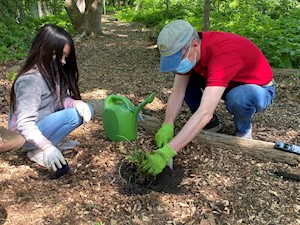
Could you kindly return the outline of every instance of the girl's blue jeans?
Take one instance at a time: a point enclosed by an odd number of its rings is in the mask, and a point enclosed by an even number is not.
[[[47,139],[51,141],[53,145],[56,145],[66,137],[75,129],[84,123],[82,118],[78,113],[75,108],[68,108],[53,113],[46,116],[36,123],[42,133]],[[36,146],[31,143],[27,142],[22,146],[26,149],[30,149],[35,148],[35,147]],[[90,108],[93,117],[94,112],[93,108],[88,104]]]
[[[230,90],[227,90],[222,98],[225,102],[226,108],[233,116],[233,120],[236,127],[236,131],[239,133],[246,133],[251,127],[252,120],[255,113],[264,111],[273,101],[275,97],[275,92],[274,81],[272,86],[261,86],[253,84],[247,84],[238,86]],[[198,108],[200,104],[202,96],[202,91],[205,87],[205,80],[201,76],[196,74],[192,74],[189,81],[186,91],[185,96],[185,101],[193,114]]]

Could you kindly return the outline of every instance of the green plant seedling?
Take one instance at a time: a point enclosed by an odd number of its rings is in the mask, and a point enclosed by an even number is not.
[[[128,142],[133,146],[133,148],[127,156],[126,154],[124,161],[127,163],[134,164],[141,173],[141,171],[140,170],[142,166],[142,164],[147,155],[148,154],[144,151],[137,148],[139,147],[136,146],[129,140],[125,137],[120,135],[117,135],[121,138],[122,138]]]
[[[142,167],[142,164],[147,155],[146,152],[142,151],[139,151],[139,150],[135,148],[128,156],[126,156],[125,160],[129,162],[130,163],[132,163],[138,167],[136,168],[140,171]]]

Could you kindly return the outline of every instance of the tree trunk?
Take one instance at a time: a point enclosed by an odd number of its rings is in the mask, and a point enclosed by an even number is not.
[[[203,29],[201,30],[205,31],[209,31],[210,27],[210,15],[211,5],[211,1],[209,0],[205,0],[204,13],[204,20]]]
[[[71,0],[65,0],[65,7],[68,14],[76,32],[80,34],[85,33],[88,35],[93,35],[102,33],[101,32],[101,27],[102,7],[102,1],[100,0],[86,0],[84,3],[83,0],[79,0],[75,1]]]
[[[38,18],[39,16],[39,10],[38,1],[34,2],[30,7],[30,16],[35,17],[33,18]]]
[[[25,6],[23,2],[22,1],[18,1],[17,3],[18,7],[18,13],[19,11],[17,18],[19,22],[22,22],[24,20],[25,16]]]
[[[84,20],[85,28],[87,35],[94,35],[101,34],[101,23],[102,11],[102,7],[103,5],[101,0],[86,0],[86,7]]]
[[[76,4],[77,3],[72,0],[65,0],[65,7],[71,21],[76,32],[80,34],[84,32],[84,23],[83,25],[84,20],[84,16],[79,10]]]
[[[86,7],[86,5],[85,0],[77,0],[76,2],[76,6],[77,6],[81,14],[84,14]]]
[[[103,8],[103,15],[106,15],[106,0],[103,0],[103,4],[102,2],[103,6],[102,5]]]

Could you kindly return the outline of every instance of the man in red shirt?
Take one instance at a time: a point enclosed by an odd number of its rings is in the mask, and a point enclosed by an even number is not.
[[[226,108],[233,116],[233,120],[236,127],[236,136],[244,138],[252,138],[252,120],[255,113],[264,111],[272,102],[275,96],[275,91],[272,71],[268,61],[256,45],[249,40],[241,36],[234,34],[222,32],[197,32],[187,21],[181,20],[175,20],[164,27],[161,31],[158,37],[158,45],[160,52],[160,72],[173,72],[175,76],[172,92],[169,97],[166,110],[164,122],[155,136],[156,143],[159,149],[150,153],[144,161],[142,170],[152,175],[156,175],[162,172],[169,160],[173,157],[183,148],[204,128],[208,129],[218,126],[219,122],[214,112],[221,99],[225,102]],[[184,99],[193,114],[177,135],[174,138],[174,121],[179,113]]]

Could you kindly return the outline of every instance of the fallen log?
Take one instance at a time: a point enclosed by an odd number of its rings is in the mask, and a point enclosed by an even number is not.
[[[266,161],[280,162],[295,166],[300,164],[300,155],[295,154],[275,149],[274,148],[275,143],[257,140],[245,139],[229,135],[218,133],[206,131],[202,131],[194,138],[201,143],[229,149],[236,151],[242,152],[256,158]],[[155,134],[161,125],[161,121],[157,118],[142,114],[143,120],[139,122],[139,126],[144,129],[148,133]],[[95,112],[101,115],[103,100],[97,100],[97,102],[90,102],[94,106]]]
[[[204,144],[211,145],[224,148],[229,148],[234,151],[240,151],[253,157],[269,161],[285,163],[291,165],[295,166],[300,164],[300,155],[295,154],[279,150],[274,148],[275,143],[258,140],[250,139],[245,139],[229,135],[218,133],[206,131],[202,131],[196,136],[196,140]],[[143,115],[144,121],[140,122],[140,126],[141,126],[148,132],[155,133],[159,128],[162,122],[158,119],[150,116]]]

